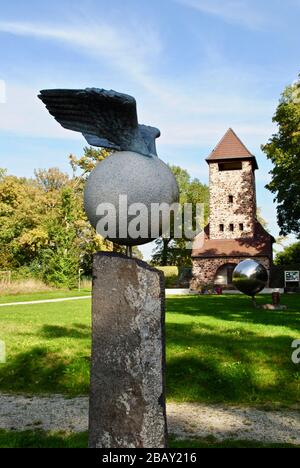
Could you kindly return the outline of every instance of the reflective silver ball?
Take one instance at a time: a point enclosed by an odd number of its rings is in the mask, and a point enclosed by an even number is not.
[[[268,282],[268,273],[265,267],[256,261],[249,259],[240,263],[235,269],[233,275],[233,283],[236,288],[241,292],[249,296],[253,297],[262,291],[266,286]]]
[[[151,205],[164,203],[170,205],[179,201],[179,189],[175,178],[169,167],[157,157],[146,157],[135,152],[125,151],[115,153],[98,164],[88,178],[85,189],[85,211],[90,222],[100,235],[117,244],[131,246],[145,244],[163,235],[161,219],[151,219]],[[103,229],[103,224],[98,222],[104,219],[104,214],[100,214],[99,206],[105,204],[112,205],[115,209],[115,216],[110,209],[110,214],[105,217],[109,222],[110,227],[116,224],[115,234],[107,236]],[[144,227],[140,237],[134,239],[126,229],[140,224]],[[119,205],[120,197],[127,196],[128,209],[124,214],[123,204]],[[131,210],[136,213],[137,204],[143,204],[139,217],[140,223],[135,222],[137,214],[133,215]],[[159,233],[153,239],[152,232]]]

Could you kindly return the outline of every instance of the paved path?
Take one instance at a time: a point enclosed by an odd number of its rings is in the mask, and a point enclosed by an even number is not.
[[[213,436],[220,440],[229,439],[250,440],[266,442],[300,444],[300,412],[296,410],[264,411],[252,408],[224,407],[220,405],[190,404],[182,404],[170,403],[168,407],[168,416],[169,432],[179,438],[192,438]],[[0,395],[0,429],[24,431],[25,430],[42,429],[46,431],[60,431],[83,432],[88,430],[88,397],[82,397],[71,399],[66,399],[59,395],[48,397],[34,397]]]
[[[52,299],[44,300],[32,301],[20,302],[16,302],[0,304],[0,308],[3,307],[17,306],[26,305],[34,305],[52,303],[56,303],[70,301],[75,301],[82,300],[91,299],[91,295],[87,296],[73,297],[64,298]],[[190,291],[188,290],[171,290],[167,289],[166,291],[166,295],[168,296],[177,295],[191,295]]]
[[[18,302],[10,303],[0,304],[0,307],[19,306],[20,305],[34,305],[38,304],[55,303],[70,301],[75,301],[82,300],[91,299],[91,296],[83,296],[79,297],[76,297],[64,298],[44,300],[35,301],[23,302]]]

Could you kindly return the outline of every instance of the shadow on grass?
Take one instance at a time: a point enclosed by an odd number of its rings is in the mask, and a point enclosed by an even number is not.
[[[46,432],[40,431],[12,432],[0,430],[0,448],[43,448],[86,449],[88,446],[88,433],[70,434],[60,433],[50,434]],[[253,441],[240,441],[236,440],[218,441],[213,437],[208,437],[204,439],[192,440],[177,440],[171,436],[169,443],[169,448],[203,448],[299,448],[299,446],[286,444],[265,443]]]
[[[265,443],[257,441],[243,440],[230,440],[218,441],[215,437],[211,436],[206,438],[193,440],[176,440],[173,436],[169,442],[170,448],[199,448],[208,449],[217,448],[221,449],[240,448],[279,448],[300,448],[298,445],[286,444],[282,443]]]
[[[71,327],[66,327],[56,326],[44,325],[37,335],[47,338],[68,338],[83,339],[90,338],[91,334],[90,327],[82,324],[75,324]]]
[[[167,309],[170,314],[175,313],[197,317],[208,316],[227,321],[277,326],[284,326],[294,330],[300,331],[300,295],[295,296],[283,296],[282,303],[288,306],[288,311],[266,311],[252,307],[251,303],[251,299],[245,296],[193,296],[184,301],[180,298],[171,298],[166,301],[168,305]],[[271,297],[260,296],[257,299],[259,305],[271,303]]]
[[[58,354],[41,347],[36,347],[25,353],[21,353],[7,363],[0,366],[0,390],[19,393],[23,392],[31,394],[46,393],[66,393],[72,396],[84,394],[88,393],[89,387],[90,356],[76,356],[69,359],[63,358]]]
[[[88,444],[88,437],[87,433],[71,434],[60,433],[54,434],[46,433],[48,432],[38,431],[12,432],[0,430],[0,448],[87,448]]]
[[[210,403],[230,403],[263,404],[277,402],[286,405],[300,403],[299,387],[300,383],[300,374],[291,360],[291,336],[262,337],[244,330],[233,329],[231,334],[227,331],[218,333],[204,332],[201,325],[169,324],[167,329],[168,355],[167,364],[167,395],[169,399],[180,401],[200,401]]]

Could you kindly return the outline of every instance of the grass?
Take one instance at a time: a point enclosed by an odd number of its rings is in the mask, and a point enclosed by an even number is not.
[[[197,401],[209,403],[225,403],[255,405],[284,406],[300,405],[300,367],[293,364],[291,359],[292,351],[291,347],[292,341],[300,337],[300,305],[299,296],[285,296],[282,302],[290,307],[286,312],[253,310],[249,298],[242,296],[230,296],[222,297],[213,296],[209,297],[171,298],[168,303],[167,350],[168,374],[168,398],[177,401]],[[261,305],[271,299],[261,295],[257,300]]]
[[[10,295],[25,294],[29,292],[33,293],[34,292],[44,292],[54,290],[52,288],[41,281],[34,279],[28,279],[26,280],[20,280],[14,281],[10,284],[5,283],[4,281],[0,281],[0,297],[3,295]]]
[[[58,299],[62,298],[75,297],[86,296],[91,295],[91,289],[87,288],[83,288],[80,292],[77,290],[57,290],[42,292],[33,292],[29,294],[28,293],[20,294],[8,294],[0,296],[0,304],[5,304],[19,302],[25,302],[45,300]]]
[[[13,432],[0,430],[0,448],[88,448],[88,434],[86,433],[73,434],[59,433],[50,433],[39,431]],[[231,440],[219,442],[214,437],[210,437],[205,439],[191,440],[186,441],[170,438],[169,445],[170,448],[300,448],[299,446],[284,444],[269,444],[253,441],[239,441]]]
[[[175,297],[167,299],[167,392],[169,401],[217,403],[275,407],[279,406],[294,407],[300,404],[300,368],[291,362],[292,341],[300,338],[300,296],[284,296],[283,301],[290,309],[284,312],[273,312],[253,309],[249,299],[242,296],[193,296],[189,297]],[[0,308],[0,339],[6,342],[8,358],[7,364],[0,365],[0,391],[26,393],[63,393],[70,396],[88,393],[89,385],[90,350],[90,300]],[[258,300],[261,304],[270,301],[268,297],[260,296]]]

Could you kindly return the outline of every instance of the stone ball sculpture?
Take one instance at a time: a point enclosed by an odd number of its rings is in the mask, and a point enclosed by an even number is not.
[[[108,237],[115,243],[123,245],[142,245],[152,239],[152,232],[162,233],[162,225],[159,218],[151,217],[151,205],[164,203],[171,205],[178,197],[178,189],[176,181],[168,166],[156,157],[141,157],[139,153],[129,152],[117,152],[100,163],[92,172],[86,184],[85,191],[85,210],[92,226],[103,234],[99,225],[99,215],[97,215],[97,209],[103,201],[114,206],[116,210],[116,217],[113,211],[111,216],[116,219],[116,233],[119,233],[119,237]],[[120,212],[120,197],[126,194],[128,207],[138,204],[143,204],[148,210],[144,213],[140,213],[139,220],[146,229],[138,239],[127,237],[121,237],[119,221],[124,214]],[[129,212],[126,225],[130,225],[136,215]],[[114,225],[114,219],[111,219],[110,225]]]
[[[90,145],[109,149],[114,152],[111,156],[100,162],[92,172],[87,180],[84,197],[86,214],[91,224],[99,234],[120,245],[132,246],[145,244],[163,235],[163,223],[161,217],[152,216],[151,204],[167,204],[171,206],[179,201],[179,189],[175,178],[168,166],[158,158],[156,148],[156,140],[160,135],[160,131],[155,128],[143,125],[139,125],[138,121],[136,101],[133,97],[113,91],[93,88],[88,88],[84,90],[41,90],[39,97],[43,102],[52,116],[66,129],[81,132]],[[131,212],[135,204],[142,204],[139,222],[144,228],[139,237],[131,237],[129,228],[136,215]],[[120,196],[123,200],[126,195],[128,210],[120,209]],[[106,225],[117,227],[112,233],[106,231]]]
[[[241,292],[253,298],[263,290],[266,286],[268,282],[268,273],[265,267],[256,261],[251,259],[246,260],[241,262],[235,269],[233,273],[233,283],[236,288]]]

